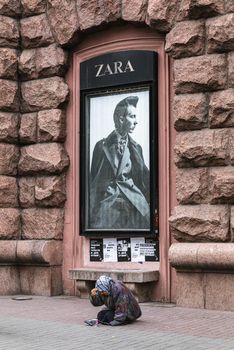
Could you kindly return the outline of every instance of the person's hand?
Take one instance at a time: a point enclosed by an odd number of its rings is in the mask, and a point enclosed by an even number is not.
[[[100,294],[101,296],[105,296],[104,297],[109,295],[109,293],[105,291],[101,291]]]
[[[91,295],[92,297],[96,296],[98,292],[97,288],[93,288],[91,291]]]

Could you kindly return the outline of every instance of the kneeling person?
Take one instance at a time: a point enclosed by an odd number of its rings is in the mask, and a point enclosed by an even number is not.
[[[90,301],[94,306],[98,306],[105,305],[105,308],[100,311],[97,316],[98,322],[103,324],[107,324],[112,326],[116,326],[125,324],[130,323],[134,321],[142,315],[141,310],[139,305],[137,301],[130,290],[123,282],[116,280],[116,281],[109,277],[105,276],[102,276],[96,281],[95,288],[91,290]]]

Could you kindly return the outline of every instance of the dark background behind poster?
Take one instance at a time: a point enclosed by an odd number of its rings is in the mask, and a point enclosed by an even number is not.
[[[103,259],[103,239],[91,239],[90,242],[90,261],[102,261]]]

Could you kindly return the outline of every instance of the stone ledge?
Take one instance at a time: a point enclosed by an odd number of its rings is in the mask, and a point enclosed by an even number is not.
[[[20,265],[36,265],[57,266],[62,264],[62,242],[58,241],[32,240],[24,240],[20,241],[14,240],[0,240],[0,264],[3,265],[15,264]]]
[[[106,275],[119,280],[123,281],[126,285],[132,292],[136,298],[140,302],[153,301],[152,297],[155,284],[159,278],[159,271],[155,270],[132,269],[112,269],[114,270],[91,268],[78,268],[69,271],[69,278],[76,281],[76,295],[81,298],[89,298],[90,291],[95,285],[95,281],[102,275]]]
[[[143,283],[157,281],[159,277],[159,271],[153,270],[143,270],[139,269],[139,270],[135,269],[129,270],[131,269],[112,269],[114,270],[91,268],[79,268],[77,269],[69,270],[69,277],[74,280],[95,281],[102,275],[106,275],[124,282],[133,283]]]
[[[218,271],[229,271],[234,269],[234,243],[173,243],[169,250],[169,258],[171,266],[175,267],[178,271],[189,271],[194,272],[195,270]]]

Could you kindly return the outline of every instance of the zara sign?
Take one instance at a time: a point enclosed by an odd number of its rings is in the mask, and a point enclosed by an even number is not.
[[[129,59],[125,65],[122,61],[118,61],[114,62],[113,63],[112,65],[108,64],[104,65],[105,64],[101,64],[95,65],[95,69],[96,67],[97,69],[96,77],[101,77],[101,76],[117,74],[122,74],[128,72],[132,72],[136,71],[134,70],[130,60]]]
[[[112,52],[92,58],[80,64],[81,112],[81,159],[82,163],[81,176],[81,196],[80,200],[81,234],[89,236],[110,237],[114,235],[120,237],[151,236],[158,232],[157,167],[157,65],[157,53],[150,51],[131,51]]]
[[[157,53],[150,51],[131,50],[129,51],[123,51],[110,53],[95,57],[81,63],[80,68],[81,68],[80,83],[81,90],[83,90],[129,84],[134,83],[140,83],[153,81],[157,82]]]

